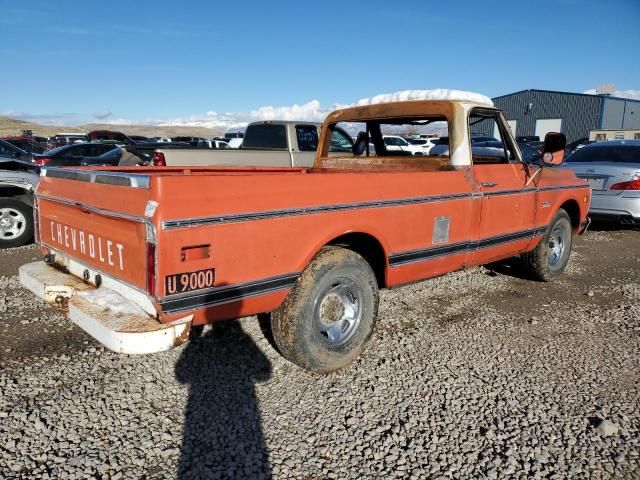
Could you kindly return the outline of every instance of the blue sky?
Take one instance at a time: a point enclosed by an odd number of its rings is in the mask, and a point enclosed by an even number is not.
[[[347,104],[364,97],[406,89],[454,88],[495,96],[527,88],[535,88],[581,92],[602,83],[614,83],[618,90],[640,90],[640,0],[504,2],[428,1],[223,1],[132,1],[124,2],[0,0],[0,57],[3,72],[0,76],[0,113],[50,123],[78,123],[101,120],[163,121],[215,118],[241,119],[245,113],[267,106],[310,105],[321,110],[335,103]]]

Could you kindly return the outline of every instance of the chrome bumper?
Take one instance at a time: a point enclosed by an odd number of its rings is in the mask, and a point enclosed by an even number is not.
[[[640,191],[622,191],[618,194],[603,193],[599,193],[595,190],[592,195],[589,213],[593,215],[604,216],[608,217],[629,218],[636,220],[640,220]]]
[[[98,288],[41,261],[22,265],[19,269],[19,277],[23,286],[48,303],[60,305],[68,304],[69,319],[113,352],[132,354],[144,354],[169,350],[188,341],[191,327],[191,315],[171,324],[163,324],[143,311],[138,305],[114,291],[104,287]],[[117,308],[110,308],[109,304],[103,305],[97,303],[91,295],[98,290],[102,290],[113,298],[117,299]]]

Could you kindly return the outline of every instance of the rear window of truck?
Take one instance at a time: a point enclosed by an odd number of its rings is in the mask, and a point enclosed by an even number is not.
[[[242,146],[242,149],[271,149],[284,150],[288,149],[286,131],[285,125],[273,124],[261,124],[259,125],[252,125],[247,128]]]
[[[371,120],[367,122],[341,122],[329,126],[330,130],[340,129],[346,132],[353,138],[354,146],[348,150],[336,148],[332,136],[332,142],[329,148],[329,154],[340,154],[340,156],[373,156],[384,157],[411,156],[420,155],[408,149],[408,143],[401,137],[415,135],[421,132],[432,132],[444,136],[448,133],[448,123],[445,117],[439,116],[431,116],[427,117],[420,117],[386,118],[382,120]],[[448,157],[448,153],[442,156]]]

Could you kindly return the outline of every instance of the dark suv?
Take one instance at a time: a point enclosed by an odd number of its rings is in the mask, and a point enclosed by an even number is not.
[[[81,165],[82,159],[86,157],[97,157],[119,146],[119,144],[114,142],[89,142],[62,146],[55,148],[43,154],[33,156],[34,163],[39,166],[77,166]]]

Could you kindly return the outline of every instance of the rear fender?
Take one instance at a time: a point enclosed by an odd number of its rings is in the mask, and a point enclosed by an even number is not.
[[[341,244],[340,239],[345,239],[346,249],[350,247],[349,237],[353,238],[356,236],[364,236],[377,244],[380,250],[377,252],[371,252],[372,255],[380,254],[384,256],[384,263],[381,265],[372,264],[371,256],[367,255],[367,252],[359,252],[369,262],[377,277],[381,288],[387,284],[388,266],[388,257],[389,247],[383,236],[380,232],[374,232],[367,228],[354,228],[347,230],[340,230],[328,232],[310,249],[308,254],[304,258],[303,262],[299,266],[298,271],[302,272],[306,267],[322,248],[332,244]]]

